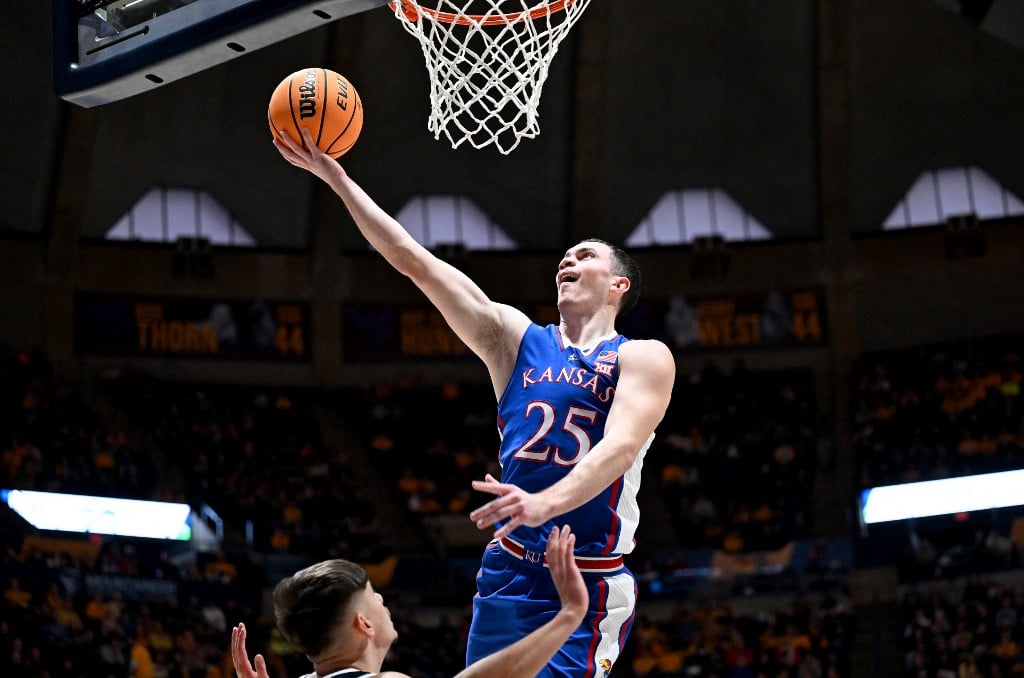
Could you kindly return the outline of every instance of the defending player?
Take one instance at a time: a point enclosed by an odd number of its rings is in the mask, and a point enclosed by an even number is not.
[[[615,331],[615,317],[632,306],[639,292],[639,271],[627,254],[603,241],[586,239],[565,252],[555,275],[560,323],[543,329],[514,307],[492,301],[470,278],[425,249],[359,187],[336,161],[318,151],[306,132],[305,149],[286,139],[273,142],[287,161],[318,176],[340,196],[363,236],[394,268],[411,279],[442,314],[455,333],[486,364],[498,403],[503,478],[473,482],[476,489],[499,496],[470,515],[481,530],[496,526],[495,539],[484,554],[467,651],[468,664],[497,651],[538,627],[557,607],[557,597],[543,566],[544,538],[556,520],[568,522],[577,536],[576,556],[590,591],[590,608],[585,620],[540,675],[584,677],[608,675],[632,625],[636,596],[635,580],[621,560],[631,550],[639,516],[636,500],[643,457],[668,404],[675,373],[674,357],[663,343],[650,340],[627,340]]]
[[[323,561],[280,582],[274,591],[275,613],[279,629],[293,647],[305,652],[314,665],[314,672],[304,677],[362,678],[373,674],[383,678],[409,678],[400,672],[381,672],[381,666],[397,634],[381,596],[373,591],[365,570],[347,560]],[[458,674],[457,678],[523,678],[537,673],[584,618],[588,598],[584,583],[573,557],[574,536],[567,525],[550,533],[546,552],[551,578],[558,592],[561,605],[557,614],[534,632],[501,651],[473,664]],[[269,678],[263,655],[256,655],[254,667],[249,661],[245,645],[246,628],[240,625],[233,628],[231,650],[237,678]]]

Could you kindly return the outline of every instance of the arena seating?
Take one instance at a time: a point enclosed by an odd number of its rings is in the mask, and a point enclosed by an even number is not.
[[[0,488],[23,489],[151,499],[157,491],[155,467],[147,453],[130,442],[125,431],[106,420],[89,405],[82,386],[61,381],[55,376],[46,355],[40,351],[4,351],[0,355],[0,446],[3,450],[0,468]]]
[[[1019,395],[1024,372],[1021,363],[1024,335],[1013,334],[970,339],[863,355],[853,369],[854,394],[853,448],[856,464],[856,477],[850,479],[858,492],[870,487],[1012,470],[1024,465],[1024,410]],[[870,530],[875,549],[897,554],[899,580],[912,584],[937,577],[967,576],[973,573],[997,572],[1020,567],[1024,536],[1024,510],[1012,508],[934,517],[875,526]]]
[[[854,369],[855,426],[854,441],[858,465],[858,488],[992,472],[1020,468],[1024,459],[1024,408],[1020,395],[1024,369],[1020,359],[1024,351],[1024,335],[1011,335],[960,341],[864,355]]]
[[[149,434],[158,450],[180,470],[190,502],[208,502],[227,522],[239,529],[248,522],[252,525],[252,545],[256,551],[303,555],[311,558],[344,557],[369,562],[378,560],[386,546],[380,534],[373,503],[366,499],[367,490],[354,480],[346,453],[326,445],[313,409],[317,396],[309,391],[158,382],[141,374],[129,374],[108,385],[116,403],[132,416],[139,429]]]
[[[657,473],[663,495],[676,524],[681,543],[686,547],[707,546],[734,552],[777,548],[791,539],[810,536],[812,526],[811,503],[818,460],[818,425],[813,373],[808,370],[753,372],[738,363],[729,374],[712,367],[678,378],[670,408],[661,426],[648,462]]]
[[[258,598],[274,578],[261,565],[276,555],[369,557],[384,552],[372,503],[352,501],[366,491],[353,480],[351,450],[336,451],[324,441],[322,416],[336,416],[360,443],[383,488],[410,521],[468,510],[468,481],[498,469],[493,394],[483,385],[458,382],[435,384],[402,381],[335,392],[160,382],[136,373],[102,386],[126,419],[117,427],[91,407],[86,388],[56,380],[42,352],[5,352],[2,363],[4,486],[168,499],[149,461],[153,452],[181,473],[180,500],[211,502],[231,525],[253,521],[252,554],[229,551],[181,559],[164,548],[133,540],[47,541],[4,508],[5,624],[0,624],[6,675],[118,675],[133,652],[149,656],[168,675],[228,676],[226,629],[245,619],[252,629],[251,647],[265,650],[275,671],[294,676],[309,666],[275,634]],[[738,365],[728,375],[711,368],[681,380],[647,467],[677,526],[680,545],[730,555],[781,549],[797,540],[801,570],[769,587],[711,588],[691,579],[677,595],[666,589],[667,573],[693,565],[668,557],[636,564],[646,601],[663,612],[639,617],[615,676],[721,675],[726,676],[792,675],[855,676],[850,667],[855,621],[847,594],[846,561],[817,578],[824,541],[814,539],[811,507],[820,430],[810,371],[751,372]],[[857,365],[856,482],[869,484],[1019,466],[1021,419],[1017,354],[995,340],[973,344],[965,362],[956,345],[867,356]],[[1020,662],[1020,625],[1004,634],[1024,595],[999,572],[979,580],[965,569],[963,589],[982,601],[957,598],[962,589],[946,593],[942,603],[907,588],[901,621],[908,633],[901,645],[908,677],[973,661],[982,675],[1006,675]],[[417,676],[451,676],[462,668],[468,605],[427,615],[398,590],[390,602],[402,638],[387,666]],[[950,586],[930,564],[914,575],[930,591]],[[970,653],[957,644],[957,625],[970,616],[974,641]]]
[[[934,579],[905,589],[900,601],[902,636],[900,646],[903,652],[905,676],[916,678],[948,675],[963,678],[979,678],[983,676],[1014,676],[1024,674],[1024,625],[1020,622],[1024,611],[1024,583],[1019,572],[1006,572],[982,577],[976,574],[954,579]]]

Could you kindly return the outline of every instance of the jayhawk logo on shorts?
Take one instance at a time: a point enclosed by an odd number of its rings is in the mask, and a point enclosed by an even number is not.
[[[603,673],[603,678],[607,678],[611,672],[612,666],[612,661],[607,659],[599,659],[599,665]]]

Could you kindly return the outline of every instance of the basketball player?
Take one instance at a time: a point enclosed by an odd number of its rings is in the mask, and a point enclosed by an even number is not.
[[[309,134],[303,130],[304,148],[285,137],[273,141],[285,160],[318,176],[340,196],[364,238],[399,272],[410,278],[436,307],[459,338],[485,363],[497,398],[502,482],[488,476],[473,487],[497,497],[469,515],[480,529],[497,528],[483,558],[467,650],[468,664],[497,651],[536,628],[557,605],[557,595],[543,567],[544,538],[556,520],[568,522],[577,538],[576,555],[592,596],[587,617],[541,675],[579,678],[608,675],[632,625],[636,598],[635,578],[624,566],[622,555],[631,552],[639,515],[636,501],[643,458],[668,405],[675,374],[674,358],[661,341],[626,339],[615,331],[616,315],[631,308],[639,293],[639,270],[628,254],[600,240],[585,240],[567,249],[554,274],[561,323],[541,328],[516,308],[492,301],[471,279],[421,246],[347,175],[341,165],[316,149]]]
[[[376,674],[381,678],[409,678],[400,672],[381,672],[381,666],[397,634],[381,596],[374,591],[365,571],[359,566],[344,560],[328,560],[309,567],[283,580],[274,589],[274,603],[277,626],[293,648],[306,654],[313,664],[314,672],[303,678],[359,678]],[[575,537],[566,526],[553,529],[547,543],[546,557],[551,579],[560,596],[561,608],[535,631],[511,645],[471,665],[458,674],[458,678],[521,678],[537,674],[585,617],[588,594],[573,555]],[[263,655],[255,655],[255,668],[249,661],[245,646],[246,630],[242,624],[233,628],[231,650],[237,678],[269,678]]]

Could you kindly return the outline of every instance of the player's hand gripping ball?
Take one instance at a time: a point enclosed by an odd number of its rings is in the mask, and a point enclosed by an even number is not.
[[[355,143],[362,129],[363,109],[358,93],[345,77],[331,70],[320,68],[307,68],[289,75],[276,87],[271,97],[268,109],[269,124],[273,135],[278,138],[286,134],[299,145],[304,145],[298,127],[307,127],[320,150],[336,159],[348,152]]]

